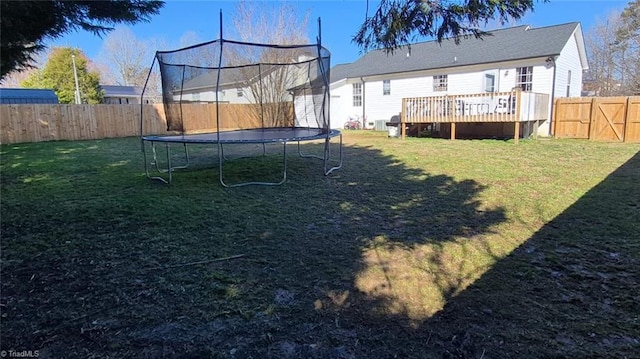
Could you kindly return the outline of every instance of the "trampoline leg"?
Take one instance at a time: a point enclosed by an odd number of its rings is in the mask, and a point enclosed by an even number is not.
[[[173,170],[171,166],[171,162],[170,149],[169,143],[165,143],[166,147],[167,163],[168,181],[168,183],[171,183],[172,179],[172,174]]]
[[[183,142],[185,159],[185,164],[180,166],[173,167],[171,161],[170,144],[165,142],[166,150],[167,169],[161,169],[158,161],[156,148],[155,141],[151,141],[151,146],[153,155],[153,159],[151,162],[147,162],[146,147],[143,140],[142,148],[143,146],[143,154],[145,165],[145,173],[148,178],[161,181],[165,183],[171,183],[172,179],[172,172],[178,169],[184,169],[190,167],[190,159],[187,144]],[[148,165],[154,166],[158,172],[162,174],[167,173],[168,175],[168,180],[160,176],[150,176]]]
[[[258,181],[246,182],[234,184],[228,184],[224,181],[223,166],[224,157],[222,154],[221,145],[219,144],[218,156],[219,158],[219,180],[222,186],[228,188],[240,187],[252,185],[263,185],[274,186],[283,184],[287,178],[287,142],[283,142],[283,170],[282,179],[278,182],[262,182]],[[265,146],[265,144],[262,145]]]
[[[325,176],[331,174],[332,172],[341,168],[343,164],[343,146],[342,135],[340,132],[339,137],[339,159],[337,165],[327,169],[328,160],[330,159],[330,138],[327,138],[325,142],[325,154],[323,162]]]
[[[145,164],[145,173],[147,177],[147,178],[160,181],[168,184],[171,180],[171,176],[170,174],[169,179],[168,181],[162,177],[158,176],[151,176],[149,172],[147,159],[146,148],[143,140],[143,156]],[[151,165],[155,166],[157,170],[161,173],[163,172],[159,168],[157,159],[157,155],[155,147],[155,142],[151,141],[151,144],[153,156],[153,160],[151,163]]]
[[[343,134],[339,134],[339,157],[338,164],[328,169],[328,162],[331,156],[330,149],[330,138],[326,138],[323,151],[324,151],[323,156],[314,155],[310,154],[303,154],[301,150],[300,142],[299,140],[297,145],[298,149],[298,155],[303,158],[314,158],[319,159],[323,161],[323,170],[325,175],[328,175],[334,171],[339,169],[343,166],[342,135]]]
[[[298,153],[299,157],[304,158],[314,158],[323,160],[324,158],[320,156],[316,155],[308,154],[303,154],[301,150],[300,141],[297,142]]]

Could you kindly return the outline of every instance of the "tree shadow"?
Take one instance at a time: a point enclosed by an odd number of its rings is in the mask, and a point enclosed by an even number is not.
[[[640,298],[638,290],[640,282],[640,152],[632,158],[532,236],[528,241],[497,263],[477,281],[447,302],[443,310],[421,324],[410,336],[416,340],[429,342],[415,352],[399,351],[409,356],[422,357],[497,358],[515,357],[522,358],[588,358],[631,358],[640,354]],[[384,340],[392,340],[393,336],[388,336]]]

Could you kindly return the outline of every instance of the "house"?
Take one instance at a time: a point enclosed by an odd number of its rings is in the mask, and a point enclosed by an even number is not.
[[[179,74],[181,85],[171,92],[172,101],[181,103],[200,104],[217,103],[235,105],[245,105],[266,118],[282,117],[289,113],[290,105],[293,105],[293,111],[287,118],[292,118],[294,125],[298,127],[321,127],[325,117],[323,113],[326,104],[324,98],[326,87],[320,73],[317,57],[307,51],[294,51],[295,57],[275,57],[264,63],[246,66],[232,66],[219,68],[189,66]],[[282,121],[287,119],[281,118],[276,121]],[[250,105],[261,105],[256,107]]]
[[[364,119],[365,128],[372,128],[382,121],[387,121],[403,112],[403,99],[422,97],[426,98],[439,97],[441,102],[452,98],[451,105],[447,104],[447,112],[459,116],[476,116],[491,112],[512,112],[513,97],[507,93],[520,88],[523,92],[545,95],[537,98],[536,108],[541,108],[539,102],[544,101],[544,118],[538,122],[535,131],[542,136],[551,134],[551,119],[553,99],[560,97],[577,97],[581,95],[582,73],[588,66],[581,24],[574,22],[560,25],[536,28],[520,26],[491,31],[490,35],[477,39],[473,37],[463,38],[457,46],[453,40],[421,42],[387,53],[383,50],[371,51],[352,63],[336,65],[331,70],[330,79],[332,127],[338,127],[352,117]]]
[[[217,86],[217,80],[218,73],[216,69],[200,68],[196,68],[191,70],[181,89],[174,91],[173,96],[174,100],[190,103],[212,103],[216,102],[216,96],[219,103],[224,103],[247,104],[255,102],[250,86],[243,80],[246,75],[239,69],[233,69],[233,71],[222,71],[220,75],[220,82]],[[216,94],[216,87],[218,90]]]
[[[103,99],[102,103],[107,104],[140,104],[140,100],[142,92],[141,88],[134,86],[110,85],[100,85],[100,87],[103,92]],[[145,99],[145,103],[151,103],[156,102],[151,99]]]
[[[0,88],[0,104],[58,104],[59,102],[58,97],[52,89],[36,89],[14,88]]]

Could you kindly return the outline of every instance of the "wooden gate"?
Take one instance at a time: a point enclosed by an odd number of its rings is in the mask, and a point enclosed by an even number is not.
[[[586,97],[584,98],[563,98],[556,100],[554,115],[554,135],[558,138],[576,138],[596,140],[601,141],[640,142],[640,97]]]
[[[606,98],[595,98],[592,105],[591,124],[589,138],[598,141],[624,141],[624,137],[626,114],[626,107],[627,97],[608,97]]]

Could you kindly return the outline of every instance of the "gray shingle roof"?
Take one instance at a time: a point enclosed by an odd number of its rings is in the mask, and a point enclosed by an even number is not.
[[[335,82],[345,78],[349,78],[433,69],[454,67],[558,55],[571,37],[579,23],[573,22],[565,24],[536,28],[531,28],[527,26],[520,26],[490,31],[490,35],[477,39],[472,36],[466,39],[461,39],[460,45],[456,45],[452,39],[445,39],[440,43],[432,41],[418,43],[410,45],[410,56],[406,56],[409,50],[406,46],[388,54],[383,50],[376,50],[369,52],[353,63],[337,65],[331,69],[331,82]]]
[[[104,97],[140,97],[142,91],[141,88],[133,86],[109,85],[99,85],[104,92]]]

